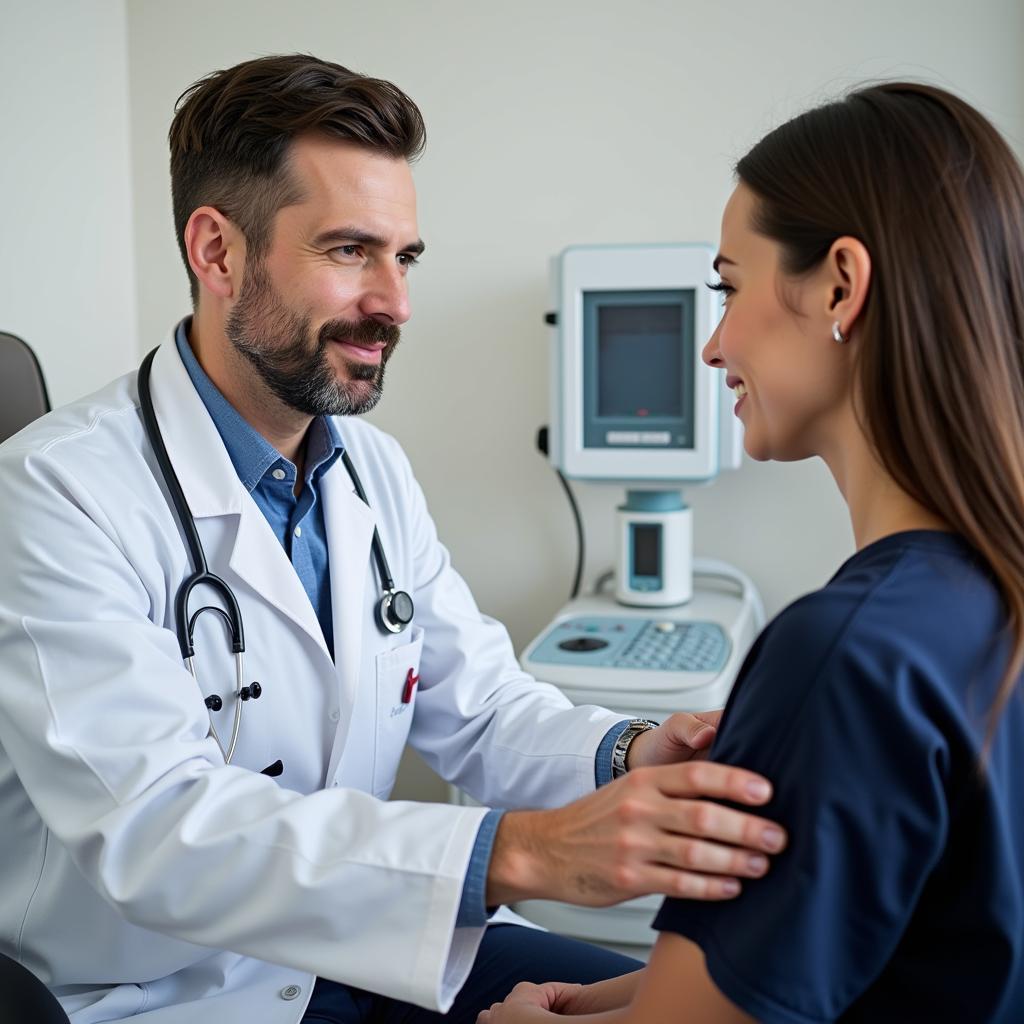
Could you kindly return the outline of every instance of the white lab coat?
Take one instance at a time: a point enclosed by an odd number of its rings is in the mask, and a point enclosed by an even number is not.
[[[300,1019],[316,974],[442,1011],[448,1007],[470,968],[483,929],[453,927],[482,808],[387,801],[406,740],[443,776],[490,806],[560,805],[592,790],[596,745],[619,716],[597,708],[572,708],[562,695],[519,670],[505,629],[479,612],[439,541],[407,461],[396,441],[359,419],[337,423],[371,503],[360,502],[340,459],[321,481],[330,558],[336,661],[331,660],[310,601],[271,528],[241,483],[171,340],[161,347],[152,370],[154,401],[169,453],[195,517],[211,568],[234,589],[244,618],[247,681],[260,680],[264,695],[245,706],[235,760],[227,767],[209,731],[204,695],[234,690],[234,667],[223,624],[208,613],[196,629],[198,688],[183,665],[174,630],[174,595],[189,570],[185,548],[142,428],[134,373],[30,426],[0,448],[0,949],[21,959],[59,995],[74,1024],[137,1019],[148,1024],[293,1024]],[[417,616],[408,632],[384,636],[373,621],[380,588],[371,560],[371,536],[377,525],[397,584],[414,595]],[[409,669],[422,677],[411,705],[400,700]],[[226,742],[234,701],[226,699],[219,730]],[[285,768],[277,779],[259,773],[278,758]]]

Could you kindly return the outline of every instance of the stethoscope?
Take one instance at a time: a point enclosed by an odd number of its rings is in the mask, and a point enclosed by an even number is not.
[[[216,693],[204,698],[210,720],[210,734],[218,744],[226,763],[230,764],[237,744],[243,703],[260,698],[263,689],[259,682],[245,684],[243,655],[245,649],[243,625],[237,600],[227,583],[209,570],[194,519],[166,449],[154,409],[150,385],[151,367],[157,348],[144,358],[138,373],[138,386],[143,423],[185,538],[193,570],[180,585],[175,596],[175,629],[183,660],[198,685],[195,663],[194,634],[196,621],[203,612],[210,611],[220,616],[226,625],[235,662],[236,685],[234,717],[230,739],[226,749],[218,735],[212,715],[223,708],[223,699]],[[411,596],[395,587],[376,526],[372,541],[372,549],[381,583],[382,596],[375,609],[375,621],[386,634],[398,634],[405,630],[414,616],[414,606]],[[205,605],[189,615],[189,602],[193,589],[200,584],[206,584],[219,595],[225,607]],[[341,457],[359,498],[369,507],[365,492],[347,451],[343,450]],[[262,772],[271,775],[279,775],[283,770],[282,762],[277,761]]]

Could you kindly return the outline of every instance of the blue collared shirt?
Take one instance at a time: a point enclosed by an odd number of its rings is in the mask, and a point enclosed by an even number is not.
[[[343,451],[343,444],[331,417],[317,417],[307,433],[303,486],[298,497],[294,496],[297,467],[285,458],[237,412],[203,370],[187,341],[191,318],[186,318],[178,325],[174,339],[186,370],[220,434],[238,476],[269,523],[296,570],[316,614],[332,657],[334,645],[329,558],[319,481]],[[469,863],[456,924],[460,926],[481,926],[488,917],[485,901],[486,880],[497,827],[503,811],[491,809],[482,820]],[[612,727],[602,741],[595,759],[595,781],[599,787],[612,779],[611,754],[615,741],[627,725],[626,721]]]

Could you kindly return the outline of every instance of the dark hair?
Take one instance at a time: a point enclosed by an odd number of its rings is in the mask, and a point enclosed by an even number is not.
[[[1007,608],[1011,644],[1007,667],[991,713],[989,739],[1024,666],[1024,182],[1021,167],[1001,135],[976,109],[948,92],[925,84],[885,83],[863,88],[793,119],[764,137],[737,165],[737,176],[755,195],[754,229],[781,244],[783,272],[799,276],[820,265],[836,238],[846,234],[860,239],[872,256],[873,274],[865,306],[856,324],[856,400],[859,419],[883,466],[905,492],[964,536],[991,567]]]
[[[273,215],[282,207],[302,198],[289,174],[288,161],[291,141],[300,134],[315,133],[351,142],[393,158],[415,159],[425,147],[425,127],[418,107],[396,86],[306,54],[267,56],[212,73],[191,86],[179,97],[169,133],[173,211],[178,243],[189,276],[193,303],[198,299],[198,283],[188,263],[183,231],[193,211],[204,204],[216,207],[238,226],[246,238],[247,257],[259,258],[269,245]]]

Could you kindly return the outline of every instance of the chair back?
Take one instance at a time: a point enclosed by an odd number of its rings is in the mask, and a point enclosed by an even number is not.
[[[0,332],[0,444],[51,408],[43,374],[37,358],[29,346],[20,338],[10,333]]]
[[[57,999],[36,976],[20,963],[4,954],[0,954],[0,1020],[6,1024],[69,1024],[69,1019]]]

